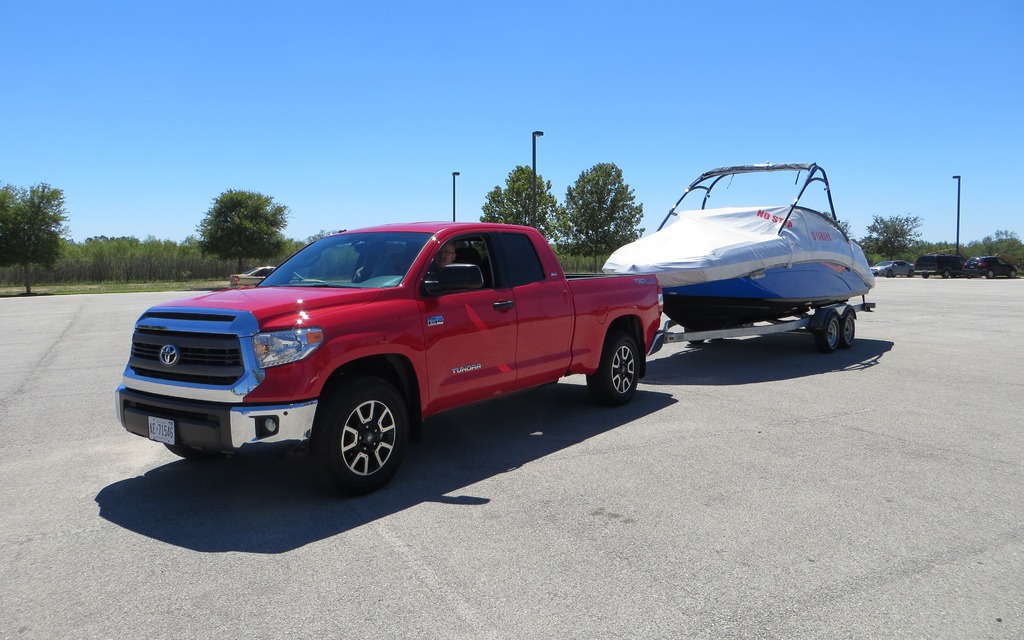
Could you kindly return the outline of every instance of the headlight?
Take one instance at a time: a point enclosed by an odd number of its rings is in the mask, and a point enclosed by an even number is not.
[[[323,341],[323,331],[318,328],[304,328],[294,330],[263,333],[256,334],[253,338],[253,345],[257,361],[261,368],[267,368],[295,362],[304,358],[314,351]]]

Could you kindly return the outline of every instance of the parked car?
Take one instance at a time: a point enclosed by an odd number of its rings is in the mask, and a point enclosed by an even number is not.
[[[958,277],[964,275],[963,267],[964,261],[962,257],[954,255],[928,254],[919,257],[914,265],[914,271],[921,274],[922,278],[927,278],[932,275],[937,275],[943,278]]]
[[[271,266],[262,266],[250,270],[243,273],[231,275],[229,279],[229,288],[238,288],[251,287],[257,285],[262,282],[264,278],[270,274],[277,267]]]
[[[888,261],[883,261],[869,268],[875,276],[884,276],[890,278],[901,275],[911,278],[914,274],[914,265],[906,261],[900,260],[892,260]]]
[[[968,260],[964,266],[964,273],[969,278],[976,276],[984,276],[989,279],[999,276],[1005,276],[1009,278],[1016,278],[1018,273],[1017,267],[1005,260],[997,256],[983,256],[981,257],[973,257]]]

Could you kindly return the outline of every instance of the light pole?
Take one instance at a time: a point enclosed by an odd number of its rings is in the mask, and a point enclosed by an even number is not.
[[[545,134],[541,131],[532,131],[532,189],[531,212],[532,219],[531,223],[535,228],[537,225],[536,184],[537,175],[536,166],[536,160],[537,138]]]
[[[456,220],[456,177],[460,175],[460,172],[452,172],[452,181],[453,189],[452,187],[453,217],[453,222],[457,221]]]
[[[961,191],[960,187],[961,183],[961,176],[955,175],[953,179],[957,180],[957,206],[956,229],[956,254],[959,258],[960,217],[960,201]]]

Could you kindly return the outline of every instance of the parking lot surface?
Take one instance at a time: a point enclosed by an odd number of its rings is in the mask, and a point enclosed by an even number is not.
[[[83,295],[0,299],[0,549],[0,638],[780,638],[1024,638],[1024,280],[880,279],[868,299],[879,304],[874,313],[860,315],[853,349],[817,354],[810,336],[791,334],[666,347],[650,360],[648,374],[631,405],[610,410],[591,403],[582,377],[430,419],[393,482],[382,491],[354,500],[324,494],[305,476],[301,460],[187,462],[118,426],[113,395],[128,355],[133,322],[148,305],[185,294]]]

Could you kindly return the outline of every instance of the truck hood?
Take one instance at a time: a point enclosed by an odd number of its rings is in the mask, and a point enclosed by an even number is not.
[[[298,325],[315,325],[317,317],[323,313],[341,308],[368,304],[380,297],[382,289],[341,288],[274,287],[258,287],[249,289],[222,290],[185,299],[170,301],[158,306],[166,307],[246,311],[253,314],[262,330],[289,328]]]

